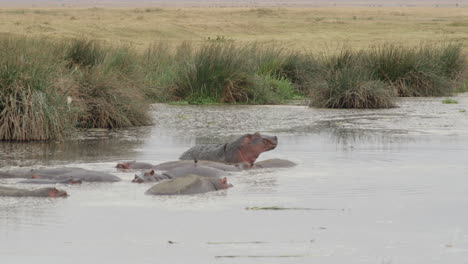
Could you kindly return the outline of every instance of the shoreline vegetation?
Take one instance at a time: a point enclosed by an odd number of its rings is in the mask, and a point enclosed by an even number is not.
[[[464,84],[466,73],[466,56],[460,43],[422,44],[416,47],[407,47],[390,44],[361,50],[343,49],[336,53],[306,54],[293,51],[284,48],[253,43],[239,45],[232,41],[214,40],[197,47],[185,42],[173,48],[163,43],[156,43],[142,53],[125,46],[118,47],[105,45],[95,40],[79,39],[60,41],[23,37],[4,37],[0,41],[0,140],[19,141],[62,139],[67,131],[73,129],[106,128],[110,129],[137,126],[151,125],[150,104],[156,102],[186,102],[190,104],[238,103],[245,104],[281,104],[296,98],[310,100],[310,106],[329,108],[384,108],[395,107],[395,97],[422,96],[448,96],[467,88]]]
[[[207,38],[202,41],[180,41],[176,44],[166,41],[157,41],[145,48],[128,44],[113,44],[94,38],[66,38],[62,39],[6,34],[0,36],[0,141],[62,140],[73,129],[105,128],[110,129],[151,125],[150,104],[156,102],[170,102],[194,104],[281,104],[293,99],[309,100],[311,107],[338,108],[384,108],[395,107],[395,97],[432,96],[444,97],[468,90],[466,84],[467,60],[463,41],[424,42],[414,45],[406,45],[390,42],[380,43],[363,48],[349,47],[308,51],[300,50],[275,43],[271,44],[251,41],[239,41],[226,37]],[[273,15],[267,12],[263,16]]]

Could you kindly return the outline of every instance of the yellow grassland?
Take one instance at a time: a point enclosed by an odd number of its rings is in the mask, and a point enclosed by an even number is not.
[[[272,43],[302,51],[315,51],[326,47],[347,46],[355,48],[363,48],[373,45],[390,42],[413,45],[423,42],[444,41],[466,41],[468,37],[468,8],[432,8],[424,7],[376,8],[361,8],[148,8],[64,8],[0,9],[0,34],[38,36],[56,39],[83,37],[102,40],[108,43],[130,45],[142,50],[154,42],[164,41],[172,45],[187,41],[198,43],[219,37],[225,40],[235,40],[239,42],[257,41],[263,43]]]

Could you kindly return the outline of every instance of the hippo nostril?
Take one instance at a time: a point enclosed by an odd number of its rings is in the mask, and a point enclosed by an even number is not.
[[[278,144],[278,140],[276,136],[271,140],[271,144],[275,146]]]

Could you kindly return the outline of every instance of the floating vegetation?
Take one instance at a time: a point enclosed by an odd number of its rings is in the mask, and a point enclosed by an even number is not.
[[[222,256],[215,256],[215,258],[297,258],[310,257],[313,255],[226,255]]]
[[[444,104],[458,104],[458,101],[457,100],[446,98],[448,99],[445,99],[441,102]]]
[[[330,210],[332,209],[318,208],[312,208],[294,207],[286,207],[273,206],[269,207],[247,207],[244,209],[249,210],[308,210],[321,211]]]

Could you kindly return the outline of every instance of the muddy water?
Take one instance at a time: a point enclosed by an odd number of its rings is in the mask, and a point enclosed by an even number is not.
[[[114,173],[125,180],[111,184],[87,184],[63,187],[72,195],[65,199],[24,199],[0,198],[0,263],[124,263],[427,263],[466,263],[468,256],[468,112],[468,96],[461,95],[455,105],[442,104],[440,99],[407,99],[399,102],[400,108],[372,111],[311,109],[301,106],[213,106],[203,107],[155,105],[155,126],[107,133],[103,131],[79,133],[66,143],[0,144],[0,166],[5,170],[18,167],[73,166]],[[221,142],[240,134],[255,131],[277,135],[280,143],[276,150],[261,155],[260,159],[285,158],[300,163],[296,168],[244,172],[227,176],[235,187],[228,190],[193,196],[151,197],[143,194],[151,185],[130,183],[133,174],[117,172],[113,167],[117,161],[130,159],[156,163],[176,159],[184,150],[197,143]],[[296,208],[296,210],[245,210],[249,207],[273,207]],[[14,180],[0,180],[1,185],[17,185]]]

